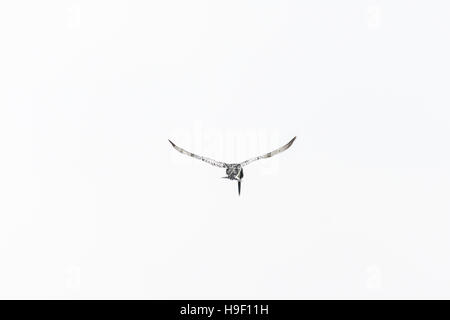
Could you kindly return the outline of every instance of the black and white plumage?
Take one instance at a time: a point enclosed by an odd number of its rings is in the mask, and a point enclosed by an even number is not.
[[[243,178],[243,167],[255,161],[271,157],[288,149],[292,145],[296,138],[297,137],[293,137],[288,143],[281,147],[273,151],[257,157],[252,158],[240,163],[234,163],[230,164],[222,162],[217,161],[206,157],[200,156],[185,150],[179,147],[169,140],[169,141],[174,148],[181,153],[203,161],[215,166],[219,167],[226,168],[226,172],[227,176],[223,177],[231,180],[238,180],[238,192],[240,196],[241,182]]]

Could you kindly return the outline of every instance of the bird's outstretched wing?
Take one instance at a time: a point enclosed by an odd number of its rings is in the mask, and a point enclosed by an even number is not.
[[[181,153],[192,157],[203,161],[215,166],[220,167],[226,167],[225,164],[225,163],[214,160],[206,157],[200,156],[197,155],[183,149],[174,144],[173,142],[169,140],[169,141],[174,148]]]
[[[248,164],[257,160],[271,157],[275,155],[288,149],[293,143],[296,138],[295,136],[294,138],[289,141],[288,143],[281,147],[273,151],[257,157],[253,158],[252,158],[241,163],[239,164],[242,166],[248,165]]]

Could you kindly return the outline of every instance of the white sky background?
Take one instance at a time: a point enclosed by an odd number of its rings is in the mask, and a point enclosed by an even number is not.
[[[445,2],[410,1],[161,1],[9,1],[0,3],[0,298],[286,298],[450,298],[450,186],[449,153],[450,119],[449,5]],[[187,150],[228,162],[240,161],[277,148],[295,136],[299,137],[286,153],[247,166],[240,198],[235,183],[221,178],[226,171],[176,153],[167,142],[168,138]]]

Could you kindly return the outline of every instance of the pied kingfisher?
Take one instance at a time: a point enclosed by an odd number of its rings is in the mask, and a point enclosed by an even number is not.
[[[257,160],[271,157],[275,155],[288,149],[293,143],[296,138],[297,137],[293,137],[288,143],[281,147],[273,151],[260,156],[255,157],[240,163],[234,163],[230,164],[222,162],[217,161],[212,159],[194,154],[179,147],[169,140],[169,141],[174,148],[181,153],[206,162],[212,165],[219,167],[226,168],[226,172],[227,176],[223,177],[232,180],[237,180],[238,184],[238,194],[240,195],[241,186],[241,182],[244,176],[242,167],[251,163]]]

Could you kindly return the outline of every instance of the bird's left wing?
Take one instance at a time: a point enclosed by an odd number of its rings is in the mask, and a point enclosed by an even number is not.
[[[206,157],[195,155],[197,154],[192,153],[181,148],[176,145],[171,141],[169,139],[169,141],[174,148],[181,153],[189,156],[203,161],[215,166],[220,167],[226,167],[225,164],[226,163],[220,162]]]
[[[252,158],[241,163],[239,164],[242,166],[248,165],[248,164],[257,160],[271,157],[275,155],[288,149],[293,143],[296,138],[295,136],[294,138],[289,141],[288,143],[281,147],[273,151],[257,157],[253,158]]]

